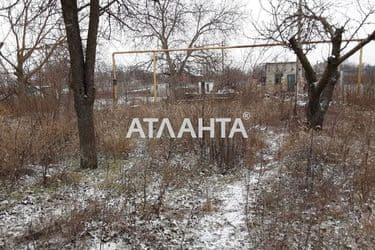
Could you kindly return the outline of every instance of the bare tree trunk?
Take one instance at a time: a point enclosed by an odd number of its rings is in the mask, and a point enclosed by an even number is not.
[[[99,18],[99,0],[90,0],[90,11],[88,35],[86,49],[86,56],[84,56],[79,24],[77,2],[76,0],[61,0],[69,50],[71,69],[71,88],[74,94],[74,104],[77,117],[80,146],[80,160],[82,168],[97,168],[97,157],[95,133],[93,114],[93,107],[95,96],[94,77],[97,37]]]
[[[338,67],[340,64],[340,54],[342,39],[343,28],[335,30],[335,34],[332,40],[332,55],[328,58],[326,67],[321,77],[319,79],[311,64],[303,50],[300,43],[293,37],[289,41],[292,48],[298,57],[305,71],[305,76],[307,81],[308,93],[308,102],[306,106],[306,117],[308,125],[311,128],[319,130],[323,128],[323,124],[326,112],[327,112],[332,98],[335,86],[339,78]]]
[[[328,10],[332,7],[338,7],[337,5],[327,6],[320,2],[310,1],[299,1],[296,7],[296,1],[282,0],[268,0],[270,7],[265,11],[272,15],[271,21],[262,28],[258,28],[256,23],[254,26],[262,37],[268,39],[272,39],[287,44],[293,50],[297,57],[303,68],[308,92],[308,102],[305,109],[307,124],[311,129],[322,129],[325,116],[329,108],[329,105],[332,100],[335,86],[339,79],[338,69],[341,64],[370,42],[375,40],[375,30],[371,27],[372,31],[366,37],[349,49],[348,46],[351,41],[360,34],[365,33],[370,20],[373,16],[375,12],[374,6],[362,6],[358,3],[361,14],[361,21],[353,19],[349,16],[345,17],[346,22],[341,22],[334,19]],[[331,46],[330,51],[321,74],[317,74],[316,70],[312,65],[307,55],[313,48],[312,46],[304,46],[305,44],[321,38],[328,39]],[[343,39],[344,32],[349,39],[345,42]]]
[[[96,141],[95,136],[93,108],[93,104],[82,98],[81,96],[74,93],[75,110],[77,115],[77,119],[79,135],[80,149],[80,166],[83,168],[97,168],[97,162]]]
[[[324,118],[327,111],[332,100],[334,89],[338,79],[339,72],[336,69],[334,76],[329,79],[327,84],[323,84],[326,86],[321,93],[316,93],[309,95],[309,99],[306,108],[306,116],[308,124],[311,128],[320,129],[323,127]]]
[[[176,99],[176,92],[177,78],[177,74],[175,66],[168,50],[165,53],[169,71],[169,87],[170,101],[174,102]],[[163,49],[167,49],[169,48],[166,42],[164,42],[162,46]]]

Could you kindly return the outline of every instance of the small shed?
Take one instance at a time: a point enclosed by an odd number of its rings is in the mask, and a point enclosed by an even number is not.
[[[296,86],[297,64],[296,62],[279,62],[275,63],[266,63],[265,65],[266,79],[266,85],[269,86],[280,86],[284,89],[288,90],[289,91],[294,91]]]
[[[208,94],[212,92],[214,88],[214,82],[210,81],[202,81],[198,82],[198,94]]]

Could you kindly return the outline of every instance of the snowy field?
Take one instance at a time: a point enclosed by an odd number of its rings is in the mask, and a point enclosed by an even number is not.
[[[225,175],[218,174],[210,177],[204,182],[197,181],[192,188],[170,189],[165,197],[167,205],[171,211],[166,211],[175,215],[163,215],[145,220],[135,215],[133,228],[144,224],[149,232],[159,238],[156,244],[161,248],[224,249],[246,249],[251,246],[248,240],[248,231],[246,223],[246,204],[255,202],[258,188],[263,179],[271,175],[263,172],[261,177],[258,170],[243,170],[239,173],[233,173]],[[22,186],[9,197],[1,202],[2,209],[0,214],[1,244],[5,249],[11,248],[19,236],[32,232],[35,226],[44,224],[53,218],[67,216],[75,206],[83,208],[93,201],[104,202],[108,210],[125,203],[122,196],[112,194],[110,190],[103,189],[101,184],[110,174],[103,169],[99,169],[92,172],[77,172],[85,176],[76,186],[63,186],[56,189],[46,190],[38,190],[35,186],[36,179],[31,176],[26,176],[22,182]],[[91,249],[124,249],[133,247],[145,248],[150,247],[142,242],[142,232],[138,235],[132,235],[122,234],[99,220],[88,223],[81,234],[85,242],[69,246],[67,248],[85,246]],[[278,148],[279,135],[267,131],[267,138],[268,150],[264,156],[271,167],[266,170],[271,172],[275,170],[273,156]],[[138,147],[123,166],[124,169],[134,168],[136,162],[142,160],[145,151]],[[67,166],[56,166],[50,169],[50,176],[60,172],[73,171]],[[33,247],[32,237],[30,242],[23,244],[23,248]],[[194,193],[190,193],[192,189]]]

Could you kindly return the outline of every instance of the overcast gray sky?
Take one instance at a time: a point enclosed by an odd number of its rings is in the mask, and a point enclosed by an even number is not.
[[[295,60],[295,56],[292,52],[285,49],[275,48],[265,53],[263,50],[259,49],[248,50],[244,49],[228,51],[226,61],[228,64],[235,59],[240,65],[245,60],[250,64],[256,61],[262,62],[269,61],[276,61]],[[99,53],[99,58],[106,63],[111,64],[111,53],[115,51],[128,50],[135,48],[140,50],[147,48],[137,46],[128,42],[130,41],[123,42],[109,41],[102,41],[98,51]],[[250,23],[250,18],[242,24],[244,34],[231,37],[226,43],[226,45],[252,44],[255,42],[249,38],[257,35]],[[269,20],[269,17],[261,8],[258,0],[239,0],[243,2],[244,8],[247,15],[259,20],[260,21],[265,21]],[[370,64],[375,64],[375,42],[372,42],[364,48],[364,62]],[[322,45],[317,47],[315,51],[309,56],[315,61],[323,61],[326,57],[328,53],[328,46]],[[358,7],[354,4],[354,0],[341,0],[340,3],[345,3],[344,14],[352,16],[356,11],[354,10]],[[0,29],[0,41],[3,41],[8,34],[9,30],[6,25],[2,25],[2,29]],[[352,57],[347,61],[354,63],[358,63],[359,57],[358,53]],[[123,57],[121,60],[119,57],[119,63],[124,63],[131,61],[131,59]],[[150,45],[147,49],[156,48],[156,43],[154,46]],[[220,37],[217,41],[213,41],[213,43],[220,43]],[[375,28],[375,24],[367,30]],[[8,41],[5,46],[11,46]],[[251,56],[248,56],[250,50],[252,51]],[[365,2],[370,0],[357,0],[360,1]],[[219,4],[221,0],[218,0],[217,3]],[[362,37],[366,36],[363,32]],[[261,54],[263,58],[259,58]],[[373,24],[375,21],[373,17]]]
[[[329,16],[336,21],[340,22],[344,22],[346,17],[348,17],[359,20],[361,19],[360,14],[358,9],[358,5],[357,1],[364,7],[370,4],[374,4],[371,0],[341,0],[336,2],[342,6],[341,8],[334,8],[332,14],[335,16]],[[244,0],[243,2],[246,3],[247,10],[252,18],[257,20],[260,22],[267,22],[270,17],[262,8],[259,0],[252,0],[248,1]],[[375,41],[373,41],[364,48],[364,54],[363,58],[365,63],[375,64]],[[326,56],[328,52],[328,46],[318,46],[314,52],[309,56],[317,61],[322,61]],[[371,31],[375,30],[375,15],[373,15],[369,21],[373,24],[365,27],[362,33],[360,33],[358,38],[364,38]],[[244,24],[244,31],[247,36],[253,36],[256,31],[252,29],[250,25]],[[359,59],[359,52],[351,57],[348,61],[354,63],[358,63]],[[262,4],[264,8],[268,8],[267,7],[266,1],[262,0]],[[347,48],[349,49],[355,45],[355,42]]]
[[[227,52],[226,64],[228,64],[235,59],[239,65],[240,64],[247,59],[247,62],[251,64],[257,61],[262,62],[285,61],[295,61],[295,55],[286,49],[279,48],[275,48],[265,52],[260,49],[246,49],[232,50]],[[245,22],[243,24],[243,35],[234,36],[230,38],[230,40],[226,41],[226,45],[251,44],[255,42],[248,37],[256,37],[256,32],[250,24],[250,18]],[[135,48],[138,50],[156,48],[156,44],[147,48],[135,46],[127,42],[123,43],[115,42],[111,41],[110,43],[106,43],[102,48],[102,59],[107,62],[111,59],[105,55],[108,50],[111,53],[115,51],[131,50]],[[258,0],[243,1],[245,12],[250,16],[261,21],[266,21],[270,18],[261,8]],[[318,45],[314,51],[310,53],[309,57],[315,62],[323,61],[327,57],[329,49],[329,45]],[[372,42],[364,48],[364,62],[370,64],[375,64],[375,42]],[[357,7],[354,2],[355,0],[341,0],[340,3],[345,6],[342,10],[342,15],[346,15],[355,16],[355,10]],[[119,64],[129,64],[129,61],[137,60],[141,60],[142,56],[138,55],[139,56],[120,56],[118,59]],[[359,63],[359,52],[350,58],[347,62],[355,63]],[[368,30],[375,28],[375,25],[367,29]],[[218,43],[222,41],[213,41],[213,43]],[[356,44],[354,42],[348,49]],[[360,36],[365,37],[365,32]],[[364,2],[369,0],[357,0]],[[252,55],[248,56],[248,55],[250,50]],[[372,22],[375,23],[374,17]]]

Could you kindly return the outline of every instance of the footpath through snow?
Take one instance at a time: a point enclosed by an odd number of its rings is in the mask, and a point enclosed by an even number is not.
[[[251,217],[251,210],[246,216],[246,206],[255,203],[260,186],[267,178],[271,178],[275,172],[277,164],[274,159],[280,147],[282,140],[282,134],[277,134],[270,130],[266,134],[266,148],[262,157],[265,164],[261,170],[258,165],[252,170],[246,171],[242,176],[241,180],[237,180],[225,183],[218,181],[212,195],[214,199],[219,200],[219,205],[215,211],[203,217],[197,227],[193,229],[196,238],[197,248],[212,249],[249,249],[251,242],[249,242],[249,234],[246,221],[249,216]]]

